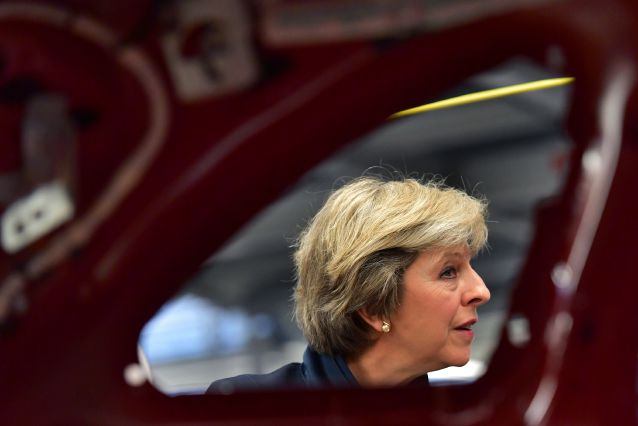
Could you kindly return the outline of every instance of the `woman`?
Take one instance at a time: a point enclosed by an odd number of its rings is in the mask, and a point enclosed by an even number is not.
[[[473,338],[472,325],[477,322],[477,307],[487,302],[491,295],[479,275],[472,268],[469,261],[487,242],[486,203],[438,182],[421,183],[416,180],[387,181],[365,176],[334,192],[302,233],[295,256],[297,283],[294,296],[296,319],[309,343],[302,363],[292,363],[266,375],[244,375],[213,382],[208,392],[228,392],[238,388],[337,385],[373,387],[427,383],[427,372],[450,366],[461,366],[468,362]]]

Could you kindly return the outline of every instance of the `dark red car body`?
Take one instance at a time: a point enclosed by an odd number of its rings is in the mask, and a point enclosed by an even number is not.
[[[23,169],[18,140],[26,102],[35,92],[63,93],[76,124],[75,219],[17,254],[0,254],[0,300],[12,307],[2,320],[0,343],[0,424],[89,424],[352,425],[385,424],[494,425],[537,424],[558,425],[631,425],[637,417],[638,279],[633,268],[638,260],[638,197],[638,99],[636,89],[638,50],[638,4],[630,0],[538,2],[443,29],[378,40],[362,39],[276,46],[266,43],[256,31],[249,39],[261,74],[247,87],[187,102],[177,94],[159,43],[169,23],[161,7],[171,2],[63,1],[0,2],[1,172],[6,174]],[[542,61],[552,45],[563,49],[566,74],[576,77],[566,127],[573,141],[566,184],[561,194],[538,209],[535,237],[511,301],[510,314],[528,317],[532,340],[522,348],[512,345],[504,334],[485,375],[474,384],[420,389],[278,391],[230,395],[167,397],[148,384],[133,388],[124,381],[124,367],[137,361],[136,346],[140,328],[198,266],[248,219],[321,159],[384,121],[391,114],[445,90],[470,75],[518,55]],[[246,4],[251,26],[259,19],[258,1]],[[585,167],[584,156],[596,157],[595,167]]]

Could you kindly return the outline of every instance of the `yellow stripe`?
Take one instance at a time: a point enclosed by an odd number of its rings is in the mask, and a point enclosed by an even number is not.
[[[438,109],[447,108],[460,105],[498,98],[531,91],[544,89],[569,84],[575,79],[572,77],[558,78],[548,79],[519,84],[468,94],[440,101],[423,105],[398,112],[388,117],[391,119]]]

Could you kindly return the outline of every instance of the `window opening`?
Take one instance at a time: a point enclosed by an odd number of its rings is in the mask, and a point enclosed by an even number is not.
[[[392,121],[351,144],[306,173],[289,192],[261,212],[207,261],[177,296],[167,302],[147,324],[140,335],[139,346],[148,362],[153,384],[165,393],[202,393],[213,380],[245,373],[267,373],[287,363],[301,361],[306,342],[292,319],[290,298],[294,284],[291,245],[304,224],[322,204],[331,189],[337,186],[341,178],[357,177],[371,167],[381,166],[419,175],[441,175],[450,185],[486,196],[489,201],[489,249],[472,262],[492,292],[492,300],[479,309],[479,321],[470,363],[464,367],[453,367],[429,374],[432,383],[469,382],[483,374],[500,335],[511,291],[525,258],[534,230],[534,211],[539,202],[560,193],[566,174],[569,142],[564,133],[562,123],[570,88],[566,86],[416,115]],[[476,75],[440,98],[557,76],[525,59],[515,59],[496,69]],[[524,345],[526,339],[525,318],[517,318],[517,323],[506,328],[511,338]]]

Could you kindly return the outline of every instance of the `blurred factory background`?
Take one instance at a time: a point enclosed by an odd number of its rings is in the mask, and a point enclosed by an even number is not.
[[[148,361],[154,385],[166,393],[201,393],[212,380],[237,374],[268,372],[288,362],[300,361],[306,343],[291,317],[291,296],[294,283],[291,246],[302,227],[320,206],[330,190],[366,171],[385,174],[392,170],[419,176],[441,175],[450,184],[487,197],[489,201],[489,248],[473,262],[492,292],[492,301],[479,310],[480,319],[471,362],[464,368],[450,368],[430,375],[433,380],[473,380],[481,375],[499,338],[511,290],[515,284],[534,230],[535,207],[561,190],[567,165],[569,142],[562,123],[569,94],[569,87],[560,87],[422,114],[392,121],[350,145],[309,172],[283,196],[261,212],[206,262],[175,297],[168,301],[146,325],[139,338],[141,355]],[[557,76],[527,60],[513,60],[496,69],[474,76],[441,98]],[[526,324],[509,322],[510,341],[526,340]]]

